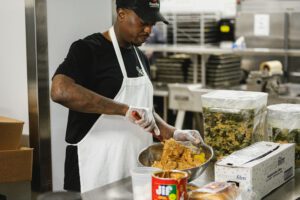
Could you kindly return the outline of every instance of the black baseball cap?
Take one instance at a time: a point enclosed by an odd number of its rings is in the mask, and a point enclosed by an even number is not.
[[[116,4],[117,8],[126,8],[134,11],[144,22],[151,23],[155,23],[159,21],[161,21],[165,23],[165,24],[169,24],[169,23],[162,15],[159,11],[160,9],[160,0],[116,0]]]

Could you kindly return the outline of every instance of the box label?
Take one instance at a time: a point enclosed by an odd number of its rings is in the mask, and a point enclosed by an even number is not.
[[[279,145],[278,143],[268,142],[259,142],[252,145],[241,150],[235,152],[225,158],[218,163],[220,165],[243,166],[242,165],[247,163],[265,156],[273,151],[279,147]]]

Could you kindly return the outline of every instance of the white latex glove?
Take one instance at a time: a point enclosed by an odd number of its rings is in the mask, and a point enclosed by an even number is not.
[[[125,118],[134,123],[135,123],[141,127],[146,131],[151,133],[153,132],[156,136],[160,135],[160,132],[155,122],[155,120],[151,109],[142,107],[131,107],[131,105],[126,113]],[[136,112],[139,115],[137,116],[132,113]]]
[[[195,144],[200,144],[198,143],[203,142],[203,140],[200,134],[197,130],[182,130],[178,129],[174,131],[173,138],[178,141],[190,141]]]

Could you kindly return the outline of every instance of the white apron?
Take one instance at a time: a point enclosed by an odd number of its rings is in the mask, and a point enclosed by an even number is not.
[[[137,157],[139,152],[144,148],[153,142],[152,135],[133,123],[128,121],[123,116],[102,114],[84,138],[77,144],[78,150],[78,157],[81,188],[82,193],[104,185],[121,179],[130,175],[130,169],[134,168],[137,164]],[[114,100],[128,105],[140,107],[147,107],[152,109],[153,105],[153,87],[135,48],[134,49],[137,56],[144,75],[140,77],[132,78],[128,78],[123,60],[113,27],[111,27],[109,32],[114,48],[123,76],[123,81],[120,89]]]

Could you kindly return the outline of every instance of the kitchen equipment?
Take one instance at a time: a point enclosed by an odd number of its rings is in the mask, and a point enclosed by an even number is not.
[[[225,88],[231,86],[237,85],[241,82],[242,72],[240,67],[241,63],[241,57],[236,55],[230,54],[216,54],[210,56],[207,62],[206,69],[206,77],[207,83],[210,87],[214,87]]]
[[[205,94],[211,90],[206,89],[202,88],[202,84],[180,84],[177,83],[173,84],[168,84],[169,92],[169,107],[170,109],[196,112],[202,112],[201,95]]]
[[[132,186],[134,198],[134,200],[151,200],[151,179],[152,175],[155,171],[159,171],[161,170],[156,168],[150,167],[138,167],[131,170]]]
[[[264,62],[260,64],[260,71],[251,71],[248,77],[247,82],[247,90],[254,91],[260,91],[269,93],[271,95],[279,95],[287,92],[286,85],[285,87],[282,83],[283,77],[283,70],[282,72],[283,67],[280,61],[274,60],[276,61],[270,61]]]
[[[162,58],[160,58],[156,59],[157,74],[156,80],[157,82],[168,83],[182,83],[187,82],[189,78],[188,73],[189,69],[192,69],[192,65],[191,67],[192,62],[190,56],[185,54],[177,54],[169,56]]]
[[[180,84],[176,83],[178,84],[168,84],[169,92],[169,108],[174,110],[178,110],[178,111],[175,123],[175,127],[178,129],[182,129],[186,111],[197,112],[202,112],[202,110],[201,95],[205,94],[211,91],[211,89],[207,89],[203,88],[201,84]]]
[[[227,41],[234,41],[234,35],[235,23],[235,19],[231,18],[223,18],[218,21],[218,37],[220,41],[220,42]]]
[[[144,149],[139,153],[138,160],[139,164],[143,166],[152,166],[152,165],[155,161],[160,160],[162,155],[163,149],[163,144],[161,143],[155,143]],[[199,166],[192,168],[184,170],[181,170],[186,172],[190,175],[189,176],[188,180],[191,181],[195,179],[201,175],[207,167],[210,161],[213,159],[214,155],[213,149],[202,141],[199,146],[205,154],[206,160],[206,162]]]
[[[210,12],[196,13],[178,13],[165,13],[164,15],[170,23],[169,25],[166,25],[166,39],[168,44],[192,44],[196,45],[215,44],[218,42],[217,35],[217,21],[219,18],[219,13]]]

